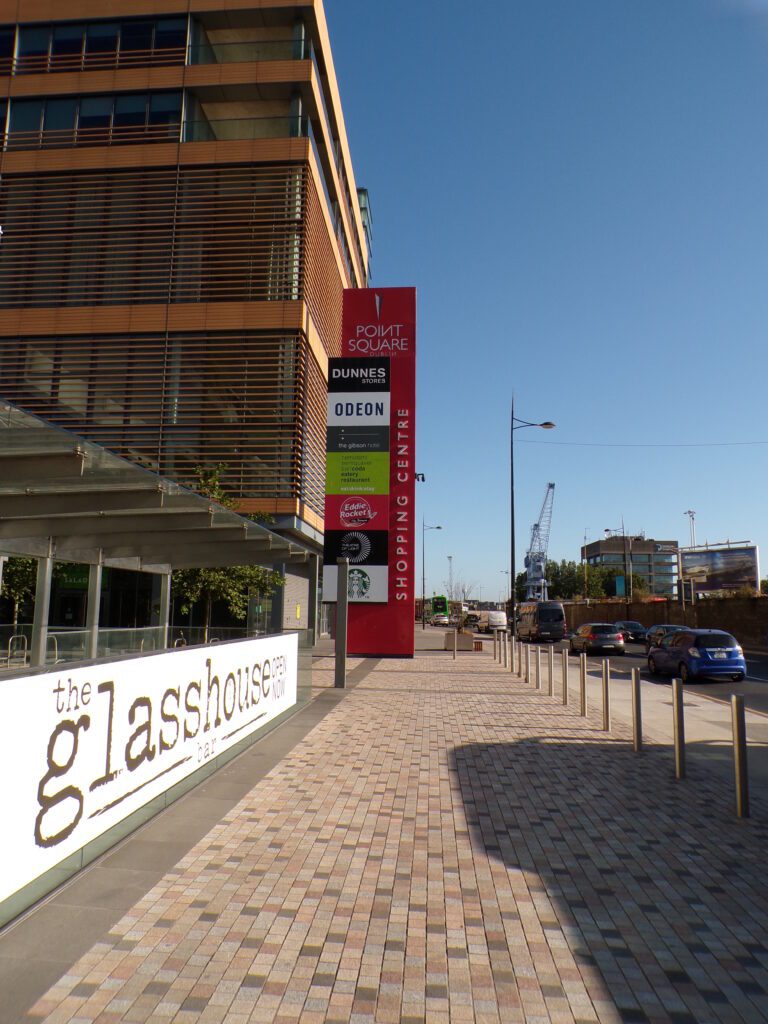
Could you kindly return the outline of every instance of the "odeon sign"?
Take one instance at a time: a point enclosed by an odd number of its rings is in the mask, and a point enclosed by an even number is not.
[[[3,681],[5,706],[15,708],[0,751],[0,770],[3,783],[3,871],[0,880],[0,902],[222,753],[296,703],[298,642],[296,633],[211,647],[180,650]]]

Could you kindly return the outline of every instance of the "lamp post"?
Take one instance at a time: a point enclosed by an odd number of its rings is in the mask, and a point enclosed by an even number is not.
[[[690,509],[683,513],[689,517],[690,525],[690,531],[691,547],[696,548],[695,521],[695,517],[696,513],[695,510]]]
[[[514,395],[511,402],[510,433],[510,547],[511,552],[510,575],[510,599],[511,627],[512,637],[516,639],[516,583],[515,560],[515,504],[514,499],[515,495],[514,488],[514,431],[527,427],[539,427],[545,429],[551,429],[555,427],[555,423],[548,421],[537,423],[526,421],[515,417],[514,410]]]
[[[442,530],[442,525],[427,526],[423,517],[422,526],[422,629],[425,630],[425,534],[427,530]]]
[[[506,601],[508,605],[510,598],[510,570],[500,570],[501,573],[507,576]]]

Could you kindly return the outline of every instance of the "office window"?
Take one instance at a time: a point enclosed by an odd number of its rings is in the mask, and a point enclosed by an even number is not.
[[[46,70],[51,31],[49,26],[23,26],[19,28],[18,43],[18,63],[17,67],[20,72],[26,71],[30,72]]]
[[[113,124],[114,128],[142,127],[146,124],[147,112],[147,95],[142,93],[124,95],[116,97],[115,103]]]
[[[178,48],[185,47],[187,42],[187,18],[160,18],[156,23],[154,45],[155,50]]]
[[[151,51],[153,42],[153,30],[154,26],[151,21],[145,22],[128,21],[123,23],[121,27],[120,49],[121,53],[141,51]]]
[[[100,57],[104,59],[105,55],[115,54],[118,48],[119,28],[118,24],[95,24],[87,26],[85,43],[86,57],[90,56],[94,58],[94,62]]]
[[[44,117],[44,132],[67,132],[72,133],[75,127],[77,108],[77,98],[60,98],[58,99],[50,99],[46,102]]]
[[[44,103],[43,99],[33,99],[31,100],[15,100],[11,102],[10,130],[11,134],[19,133],[40,132]]]
[[[172,93],[157,93],[152,95],[150,99],[149,120],[149,125],[178,124],[181,120],[182,95],[179,91]]]
[[[86,97],[81,99],[78,126],[79,130],[95,131],[99,129],[109,129],[111,122],[113,102],[113,97]]]
[[[84,27],[80,25],[67,25],[54,27],[51,48],[52,57],[76,57],[82,53],[83,45]]]
[[[0,31],[0,73],[8,73],[11,67],[14,54],[15,38],[15,28],[2,28]]]

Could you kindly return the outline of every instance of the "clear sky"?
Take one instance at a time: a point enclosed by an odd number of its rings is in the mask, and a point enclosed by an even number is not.
[[[761,546],[761,575],[768,571],[768,425],[765,421],[768,317],[768,0],[504,0],[325,0],[357,183],[370,191],[374,222],[373,285],[415,285],[419,293],[418,467],[427,480],[417,485],[420,593],[422,520],[443,530],[426,532],[426,592],[443,592],[449,565],[484,601],[506,593],[510,533],[509,418],[513,393],[516,414],[527,420],[554,420],[556,431],[524,429],[515,433],[516,561],[519,570],[549,480],[556,484],[549,556],[578,560],[584,535],[593,540],[624,523],[627,532],[690,543],[689,509],[695,510],[696,541],[752,540]]]

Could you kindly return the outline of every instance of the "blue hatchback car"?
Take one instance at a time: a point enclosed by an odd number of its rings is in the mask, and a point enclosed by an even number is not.
[[[745,678],[747,669],[742,649],[733,636],[721,630],[707,629],[683,629],[666,635],[648,652],[648,669],[653,674],[668,674],[679,678],[685,683],[704,678],[718,678],[727,677],[737,682]]]

